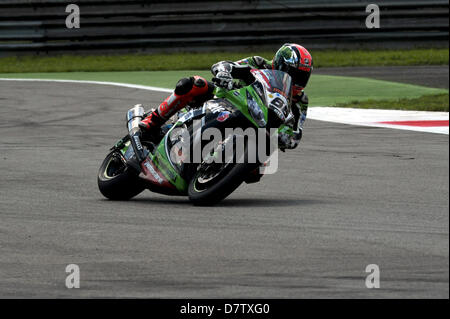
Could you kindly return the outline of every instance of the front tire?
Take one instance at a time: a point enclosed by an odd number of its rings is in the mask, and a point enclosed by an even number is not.
[[[230,164],[231,166],[224,176],[220,178],[215,182],[209,183],[199,182],[203,179],[202,175],[203,173],[200,168],[194,175],[189,184],[188,191],[189,198],[194,205],[201,206],[211,206],[218,203],[229,195],[241,185],[247,173],[253,169],[249,164]]]
[[[246,142],[245,147],[245,152],[241,155],[236,153],[237,136],[228,136],[221,145],[220,148],[216,149],[214,153],[218,152],[223,154],[226,148],[226,143],[233,143],[233,155],[232,160],[221,163],[209,163],[204,162],[198,166],[191,179],[188,188],[188,194],[189,198],[194,205],[201,206],[211,206],[216,204],[228,196],[241,185],[251,171],[260,165],[256,163],[248,163],[248,146]]]
[[[131,170],[124,162],[123,155],[116,151],[110,153],[103,162],[99,170],[98,177],[98,186],[101,193],[107,198],[111,200],[128,200],[142,192],[145,188],[142,183],[137,174],[131,171]]]

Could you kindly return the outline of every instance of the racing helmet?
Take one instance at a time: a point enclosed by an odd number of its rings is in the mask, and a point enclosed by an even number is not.
[[[297,44],[284,44],[276,53],[272,62],[272,68],[275,70],[279,70],[288,73],[292,78],[294,89],[294,91],[299,92],[305,88],[307,84],[313,69],[313,63],[311,54],[304,47]]]

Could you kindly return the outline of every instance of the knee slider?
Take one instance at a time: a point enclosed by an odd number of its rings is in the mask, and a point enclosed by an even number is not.
[[[194,80],[194,85],[199,88],[201,88],[208,84],[207,83],[204,79],[200,77],[196,77]]]
[[[178,81],[175,88],[175,94],[180,95],[184,95],[186,94],[192,89],[193,85],[193,78],[183,78]]]

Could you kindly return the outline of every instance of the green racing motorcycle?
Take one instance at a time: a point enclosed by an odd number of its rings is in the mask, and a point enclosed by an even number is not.
[[[205,102],[202,107],[192,109],[188,107],[180,112],[172,123],[162,127],[158,136],[149,137],[139,129],[138,125],[145,113],[142,105],[137,105],[126,112],[128,134],[113,146],[101,165],[98,175],[98,186],[101,193],[107,198],[113,200],[128,200],[147,189],[153,192],[169,195],[188,196],[191,202],[197,205],[213,205],[224,199],[243,183],[258,182],[262,175],[260,172],[269,157],[277,148],[277,144],[272,148],[279,132],[291,130],[286,124],[293,118],[290,108],[292,95],[291,88],[291,77],[285,72],[274,70],[251,70],[255,80],[252,84],[244,86],[238,85],[232,91],[217,87],[214,90],[214,99]],[[214,143],[203,137],[212,128],[221,133],[219,141]],[[243,132],[248,132],[248,128],[266,132],[257,139],[246,139]],[[261,144],[266,153],[262,157],[260,153],[252,157],[250,151],[254,152]],[[243,152],[238,151],[239,140],[243,146]],[[225,157],[226,150],[232,150]]]

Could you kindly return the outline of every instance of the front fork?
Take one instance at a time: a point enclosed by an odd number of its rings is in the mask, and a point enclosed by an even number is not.
[[[127,123],[128,134],[116,143],[111,149],[111,151],[116,151],[124,153],[123,149],[126,147],[127,142],[130,142],[134,155],[128,158],[125,158],[125,154],[122,154],[126,161],[126,164],[130,167],[134,168],[137,172],[141,172],[140,164],[145,160],[147,156],[146,151],[143,147],[141,141],[141,132],[139,127],[139,123],[143,117],[144,113],[145,113],[142,105],[139,104],[134,106],[134,107],[127,111],[126,119]]]
[[[141,131],[139,127],[139,124],[143,117],[145,113],[143,106],[140,104],[136,104],[132,109],[128,110],[126,119],[127,121],[127,127],[129,134],[131,144],[135,153],[136,158],[140,165],[146,158],[145,150],[141,142]]]

